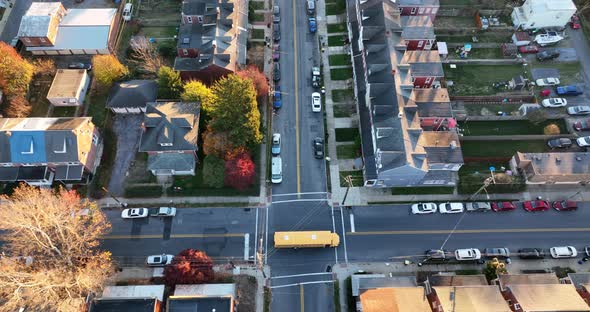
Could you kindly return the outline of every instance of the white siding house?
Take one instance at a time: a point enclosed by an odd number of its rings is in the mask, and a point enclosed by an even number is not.
[[[529,29],[540,28],[565,27],[572,16],[577,10],[572,0],[528,0],[520,7],[515,7],[511,15],[513,24],[515,28],[520,28],[525,30]]]

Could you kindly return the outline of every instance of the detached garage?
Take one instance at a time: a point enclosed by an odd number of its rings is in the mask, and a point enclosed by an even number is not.
[[[107,103],[107,108],[118,114],[138,114],[146,111],[146,103],[151,102],[155,102],[157,97],[157,83],[153,80],[133,80],[125,82],[117,83],[111,89]]]

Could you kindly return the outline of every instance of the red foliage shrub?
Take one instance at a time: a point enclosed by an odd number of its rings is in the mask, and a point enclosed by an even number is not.
[[[246,69],[236,72],[237,75],[242,78],[247,78],[251,80],[257,92],[257,98],[268,94],[269,90],[269,87],[266,76],[254,65],[249,65]]]
[[[255,165],[248,153],[242,152],[227,160],[225,164],[225,184],[238,190],[242,191],[253,185],[256,177]]]
[[[177,284],[196,284],[209,282],[214,279],[213,262],[209,256],[205,252],[194,249],[185,249],[175,256],[171,265],[167,266],[164,271],[164,280],[166,285],[173,286]]]

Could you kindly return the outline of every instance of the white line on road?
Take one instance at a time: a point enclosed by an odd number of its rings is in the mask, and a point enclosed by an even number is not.
[[[341,206],[340,208],[341,216],[341,220],[343,235],[344,251],[344,255],[346,264],[348,264],[347,250],[346,237],[346,231],[345,227],[343,214],[345,214]],[[352,212],[351,215],[352,217]]]
[[[291,278],[292,277],[311,276],[318,275],[324,275],[333,274],[330,272],[319,272],[317,273],[310,273],[291,275],[279,276],[271,277],[271,279],[272,279]]]
[[[245,233],[247,234],[244,234],[244,260],[247,261],[249,260],[249,233]]]
[[[354,234],[355,230],[354,216],[352,213],[348,216],[350,216],[350,218],[351,232],[353,232]]]
[[[280,288],[297,286],[302,285],[313,284],[332,283],[334,283],[334,280],[327,280],[325,281],[318,281],[306,282],[290,284],[285,285],[273,286],[269,287],[272,289]]]
[[[263,265],[267,263],[268,239],[268,216],[270,208],[268,205],[266,209],[265,224],[266,222],[265,229],[265,240],[264,257],[264,261]]]
[[[323,194],[327,194],[327,192],[307,192],[305,193],[291,193],[279,194],[275,194],[271,195],[272,197],[279,196],[285,196],[300,195],[304,195]]]
[[[332,233],[337,233],[335,226],[334,212],[334,208],[332,204],[331,207],[331,214],[333,229]],[[337,248],[334,248],[335,254],[335,262],[337,265],[338,261],[338,255]]]
[[[308,202],[323,201],[325,202],[330,201],[327,198],[325,199],[295,199],[291,200],[275,201],[271,202],[274,204],[284,203],[295,202]]]
[[[258,252],[257,246],[258,240],[258,215],[259,217],[258,210],[260,209],[256,209],[256,222],[255,227],[254,242],[255,240],[254,252],[255,256],[254,257],[254,263],[256,267],[258,259],[256,256]]]

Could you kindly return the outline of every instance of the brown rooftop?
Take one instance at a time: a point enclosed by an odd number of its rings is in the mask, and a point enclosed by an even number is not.
[[[447,88],[440,88],[436,89],[432,88],[425,88],[423,89],[413,89],[409,99],[417,103],[449,103],[449,96]]]
[[[441,62],[440,57],[437,50],[432,50],[428,51],[405,51],[405,52],[400,63],[403,64],[418,63],[422,63]]]
[[[362,309],[363,312],[422,312],[431,310],[425,293],[425,289],[421,287],[401,287],[397,288],[380,288],[367,290],[361,293],[360,298]]]

